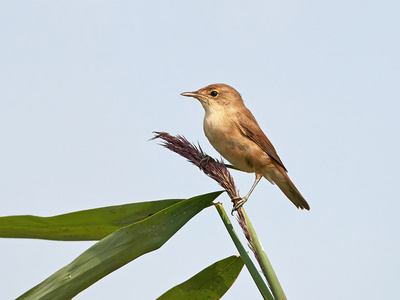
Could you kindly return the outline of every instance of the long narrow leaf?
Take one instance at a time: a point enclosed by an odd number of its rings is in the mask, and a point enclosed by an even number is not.
[[[44,300],[69,299],[110,273],[131,261],[144,254],[155,250],[159,248],[187,222],[195,215],[203,209],[211,205],[213,200],[222,192],[216,192],[199,196],[190,199],[184,200],[157,213],[143,220],[118,230],[100,241],[88,249],[73,261],[21,296],[17,299],[40,299]]]
[[[119,229],[126,226],[142,220],[162,210],[183,200],[184,199],[173,199],[169,200],[151,201],[99,208],[74,212],[51,217],[42,217],[29,215],[0,217],[0,237],[7,238],[29,238],[55,240],[76,241],[99,240]]]
[[[242,258],[234,255],[219,261],[211,265],[186,281],[174,287],[162,295],[156,300],[167,300],[186,299],[201,300],[206,299],[211,300],[215,299],[216,300],[221,298],[232,285],[238,276],[244,265]]]

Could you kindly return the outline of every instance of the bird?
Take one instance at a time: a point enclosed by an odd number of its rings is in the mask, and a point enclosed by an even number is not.
[[[248,199],[262,177],[266,178],[270,183],[277,185],[286,196],[297,208],[309,210],[310,206],[291,180],[287,174],[287,170],[277,153],[274,147],[262,130],[250,110],[245,106],[242,98],[239,92],[227,84],[218,83],[209,85],[193,92],[184,92],[179,95],[188,97],[192,97],[199,100],[205,111],[203,126],[204,132],[211,145],[228,161],[233,165],[227,165],[227,167],[250,173],[255,173],[255,180],[247,195],[236,199],[232,212],[240,208]]]

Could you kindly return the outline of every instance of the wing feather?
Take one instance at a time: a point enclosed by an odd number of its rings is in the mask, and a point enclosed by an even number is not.
[[[246,108],[245,110],[237,114],[236,116],[239,122],[239,128],[243,135],[247,136],[251,140],[255,143],[264,151],[271,157],[280,165],[281,165],[287,173],[287,171],[271,142],[263,132],[251,112]]]

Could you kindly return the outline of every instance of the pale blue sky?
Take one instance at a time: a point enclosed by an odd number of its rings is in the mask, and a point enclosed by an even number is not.
[[[32,214],[48,216],[84,209],[149,200],[189,197],[221,189],[217,184],[175,154],[148,140],[155,130],[184,135],[189,141],[198,142],[209,155],[219,157],[202,132],[203,108],[195,100],[178,96],[182,91],[192,91],[211,83],[223,82],[236,88],[277,150],[291,177],[311,206],[311,212],[297,210],[276,186],[263,179],[245,206],[289,299],[399,299],[400,208],[398,192],[400,159],[399,129],[400,25],[398,1],[301,1],[195,1],[6,1],[1,1],[0,7],[0,215]],[[110,275],[78,295],[75,299],[153,299],[215,261],[237,253],[214,208],[209,208],[193,219],[160,250],[146,255]],[[13,299],[64,266],[92,244],[88,242],[62,242],[1,239],[0,299]],[[258,291],[245,268],[224,299],[260,299]],[[232,171],[241,193],[246,193],[254,180],[253,175]],[[232,206],[224,193],[219,199],[227,211]]]

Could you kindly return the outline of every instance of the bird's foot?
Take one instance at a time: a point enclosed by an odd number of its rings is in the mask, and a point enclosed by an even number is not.
[[[199,163],[199,167],[200,169],[206,164],[207,164],[210,159],[212,159],[211,156],[207,155],[201,159]]]
[[[226,168],[232,169],[236,170],[241,171],[241,170],[234,166],[229,164],[224,164]]]
[[[236,211],[241,207],[243,206],[246,201],[247,201],[249,197],[247,195],[244,197],[236,197],[232,199],[233,204],[234,202],[233,208],[231,212],[232,216],[235,210]]]

